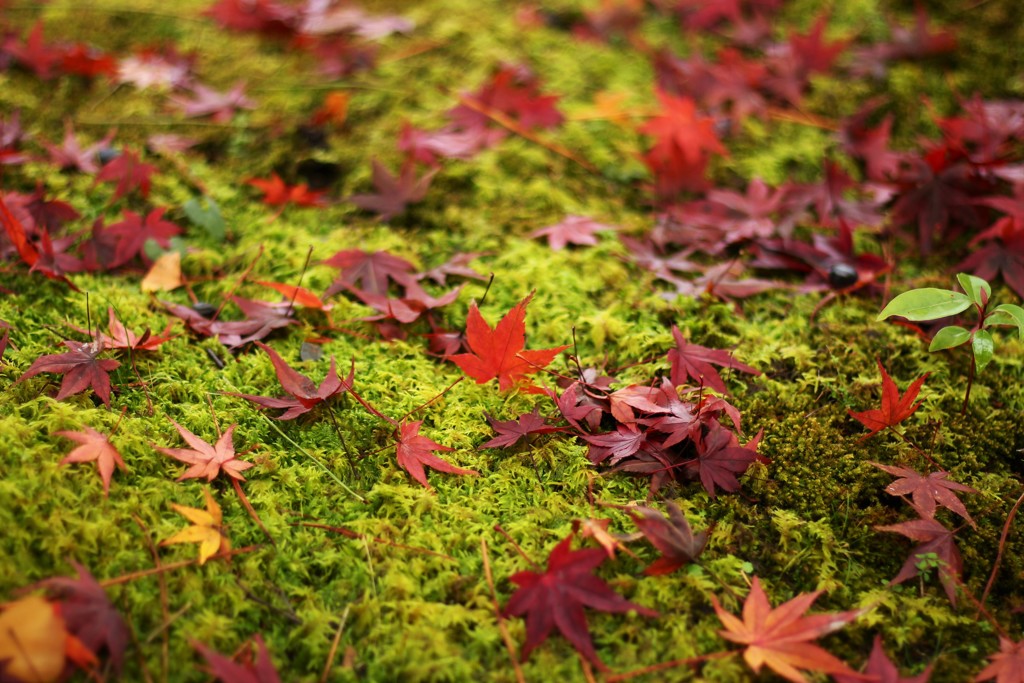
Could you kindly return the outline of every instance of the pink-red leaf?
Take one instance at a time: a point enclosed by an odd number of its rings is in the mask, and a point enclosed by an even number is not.
[[[120,366],[120,362],[112,359],[98,359],[99,354],[105,349],[99,340],[85,343],[68,340],[62,343],[70,350],[62,354],[53,354],[41,356],[35,360],[28,370],[18,378],[17,383],[44,372],[50,372],[64,375],[60,388],[56,397],[59,400],[81,392],[88,388],[92,387],[96,395],[109,407],[110,403],[110,379],[108,373]]]
[[[81,445],[74,449],[61,460],[60,464],[87,462],[96,462],[99,473],[103,483],[104,495],[108,497],[110,484],[115,467],[119,467],[122,471],[126,471],[127,467],[118,451],[110,442],[108,436],[100,433],[87,425],[82,432],[62,431],[55,432],[55,434],[72,440]]]
[[[240,460],[236,458],[232,437],[236,425],[230,426],[220,437],[214,446],[209,444],[184,427],[171,419],[172,423],[191,449],[155,447],[158,451],[185,463],[191,465],[176,481],[192,478],[205,478],[210,482],[222,472],[229,477],[239,481],[245,480],[241,472],[253,467],[254,463]]]
[[[451,451],[455,449],[438,444],[425,436],[418,434],[423,421],[406,422],[402,421],[398,429],[398,441],[396,445],[397,463],[417,481],[427,488],[431,488],[426,476],[425,467],[430,467],[439,471],[455,474],[477,476],[478,472],[457,467],[434,455],[432,451]]]
[[[677,346],[669,350],[667,358],[671,366],[671,381],[676,386],[685,385],[690,378],[699,384],[704,384],[720,393],[729,393],[718,371],[712,365],[728,368],[755,375],[761,375],[760,371],[735,359],[727,350],[713,349],[692,343],[685,339],[677,326],[673,325],[672,332]]]
[[[911,495],[914,507],[923,518],[933,518],[938,504],[967,520],[972,526],[976,526],[965,507],[953,491],[979,493],[974,488],[947,479],[949,472],[942,471],[930,473],[926,478],[913,469],[901,467],[889,466],[874,462],[869,462],[874,466],[890,474],[900,478],[886,486],[886,492],[896,496]]]

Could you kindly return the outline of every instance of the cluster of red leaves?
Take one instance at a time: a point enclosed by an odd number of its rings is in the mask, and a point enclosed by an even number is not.
[[[48,80],[64,74],[83,76],[89,78],[103,75],[111,78],[115,75],[117,67],[115,58],[86,44],[46,43],[42,22],[37,22],[22,40],[9,35],[0,46],[0,54],[7,55],[19,65],[41,79]]]

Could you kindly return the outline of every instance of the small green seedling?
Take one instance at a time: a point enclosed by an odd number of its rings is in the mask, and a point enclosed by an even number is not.
[[[963,292],[933,288],[914,289],[900,294],[887,304],[877,317],[878,322],[895,315],[914,322],[935,320],[959,314],[973,307],[978,311],[977,322],[970,329],[956,325],[945,326],[934,335],[929,347],[929,351],[938,351],[969,344],[971,351],[971,366],[963,409],[966,409],[975,372],[980,371],[992,360],[995,352],[995,343],[989,328],[996,326],[1016,326],[1020,338],[1024,341],[1024,308],[1013,304],[1001,304],[989,310],[991,287],[984,279],[968,274],[961,273],[956,276]]]

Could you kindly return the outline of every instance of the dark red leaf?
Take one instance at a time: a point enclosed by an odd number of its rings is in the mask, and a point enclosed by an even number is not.
[[[697,443],[697,458],[685,464],[685,471],[691,477],[699,480],[711,498],[716,498],[716,487],[728,492],[737,492],[740,486],[737,476],[745,472],[754,461],[759,459],[756,449],[762,435],[761,431],[746,446],[739,446],[736,436],[716,422],[712,422],[710,431]]]
[[[151,175],[157,171],[155,166],[141,162],[140,158],[135,152],[128,150],[123,150],[117,157],[103,166],[96,177],[96,182],[117,182],[113,199],[114,201],[135,190],[139,189],[143,197],[148,197],[151,184]]]
[[[723,394],[729,393],[724,382],[716,369],[712,365],[728,368],[755,375],[762,374],[757,369],[738,361],[727,350],[713,349],[692,343],[685,339],[677,326],[673,325],[672,332],[677,346],[668,351],[667,358],[671,367],[670,379],[674,386],[685,386],[691,378],[697,385],[705,385]]]
[[[961,576],[963,565],[961,555],[955,543],[955,532],[948,529],[936,520],[922,518],[892,525],[876,526],[876,530],[895,532],[921,543],[914,547],[892,583],[898,584],[919,575],[922,570],[920,566],[922,555],[934,554],[941,563],[939,569],[939,578],[951,603],[956,606],[956,588]]]
[[[16,380],[15,384],[44,372],[50,372],[64,375],[60,389],[56,397],[59,400],[81,392],[91,386],[96,394],[109,408],[110,402],[110,383],[109,372],[120,366],[118,361],[111,359],[98,359],[104,348],[102,343],[98,341],[83,343],[68,340],[62,343],[70,350],[62,354],[54,354],[41,356]]]
[[[340,274],[326,291],[324,296],[330,296],[357,284],[363,292],[387,296],[389,280],[404,286],[413,280],[415,267],[408,261],[385,251],[367,252],[360,249],[352,249],[339,251],[321,263],[341,270]]]
[[[868,463],[898,478],[886,487],[886,492],[896,496],[911,495],[914,507],[923,518],[933,518],[938,504],[945,507],[969,522],[972,526],[976,526],[965,507],[953,491],[979,493],[976,489],[947,479],[949,473],[944,471],[930,473],[927,478],[911,468],[889,466],[874,462]]]
[[[373,182],[377,192],[373,194],[359,194],[351,196],[347,199],[360,208],[377,213],[380,220],[388,220],[404,212],[409,204],[417,203],[425,197],[432,180],[438,169],[431,170],[421,177],[417,177],[415,168],[410,164],[404,165],[398,176],[392,175],[379,161],[373,159]]]
[[[686,518],[676,504],[671,501],[665,501],[670,514],[666,518],[662,513],[654,509],[642,506],[633,506],[626,509],[633,521],[648,540],[663,556],[647,567],[643,573],[647,575],[658,575],[670,573],[695,560],[703,551],[708,541],[709,530],[694,534]]]
[[[531,413],[524,413],[514,420],[506,421],[498,421],[485,412],[487,420],[498,435],[480,446],[478,448],[487,448],[510,447],[516,444],[519,440],[534,434],[544,434],[564,431],[566,428],[549,425],[546,419],[539,414],[539,408],[535,408]]]
[[[525,616],[527,634],[521,657],[526,658],[530,652],[548,638],[555,627],[588,660],[603,670],[607,669],[600,660],[592,644],[584,608],[589,607],[598,611],[622,613],[633,611],[644,616],[655,617],[659,613],[629,601],[617,594],[601,579],[592,574],[607,557],[603,550],[596,549],[570,550],[572,537],[569,536],[558,544],[549,555],[546,572],[521,571],[509,577],[510,581],[520,587],[504,607],[504,614],[512,616]]]
[[[882,644],[882,638],[879,634],[874,639],[872,650],[863,672],[866,676],[874,676],[879,683],[928,683],[934,664],[929,664],[922,673],[911,677],[904,677],[900,675],[898,669],[885,653]],[[836,683],[858,683],[864,680],[861,676],[856,677],[840,674],[834,675]]]
[[[198,642],[192,642],[193,647],[203,656],[210,668],[210,674],[222,683],[280,683],[280,678],[273,664],[263,639],[260,635],[254,635],[253,640],[257,649],[255,661],[247,661],[240,664]]]
[[[143,218],[138,214],[127,209],[123,211],[124,219],[107,227],[107,236],[117,239],[113,261],[109,267],[117,267],[125,264],[138,256],[144,257],[144,245],[149,240],[153,240],[162,248],[166,249],[170,247],[170,238],[182,234],[182,229],[174,223],[162,219],[167,208],[161,207],[153,210]]]

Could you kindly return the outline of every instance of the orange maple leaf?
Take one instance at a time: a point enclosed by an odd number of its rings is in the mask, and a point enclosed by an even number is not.
[[[83,432],[59,431],[54,434],[73,440],[80,444],[61,460],[60,464],[87,462],[95,461],[103,483],[104,495],[108,497],[111,478],[116,466],[125,471],[127,467],[118,451],[110,442],[107,435],[102,434],[90,427],[86,426]]]
[[[725,627],[719,634],[728,640],[748,646],[743,654],[745,661],[758,674],[764,664],[784,678],[795,683],[808,683],[799,670],[817,671],[832,674],[842,674],[870,680],[857,674],[843,662],[820,647],[809,642],[838,629],[861,614],[862,610],[802,616],[823,591],[801,594],[773,610],[759,581],[758,577],[754,577],[751,590],[744,604],[742,620],[722,608],[715,596],[711,596],[714,609]]]
[[[567,345],[542,350],[525,350],[525,310],[533,296],[532,292],[510,310],[493,329],[484,320],[475,302],[471,304],[467,319],[466,337],[471,353],[456,354],[450,358],[466,373],[481,384],[495,378],[499,379],[499,391],[505,391],[523,382],[528,374],[534,373],[548,365]]]
[[[922,402],[913,403],[930,373],[927,373],[914,381],[908,388],[905,394],[901,398],[895,383],[878,359],[877,363],[882,375],[882,401],[881,408],[860,412],[848,411],[851,416],[859,421],[871,431],[860,439],[863,440],[884,429],[898,424],[915,412]]]

